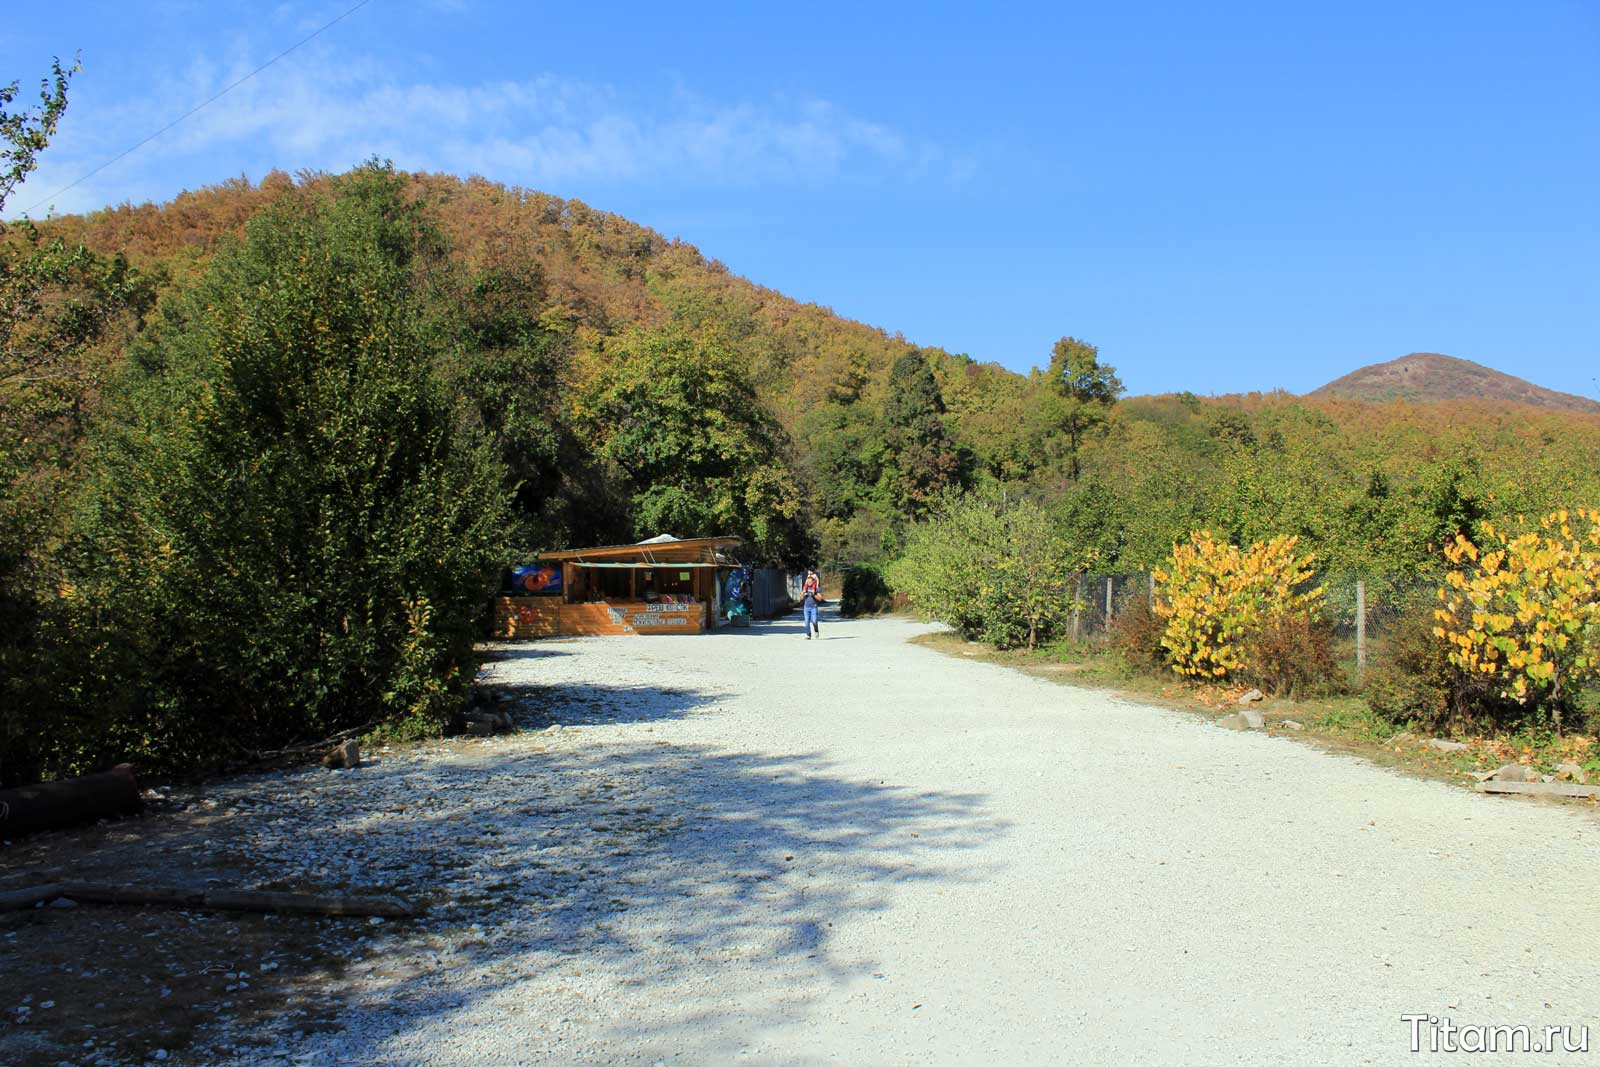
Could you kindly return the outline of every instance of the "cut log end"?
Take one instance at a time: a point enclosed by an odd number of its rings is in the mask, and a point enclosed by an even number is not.
[[[331,769],[343,769],[359,767],[361,763],[361,755],[360,742],[352,738],[344,741],[327,752],[324,756],[322,761],[323,765]]]

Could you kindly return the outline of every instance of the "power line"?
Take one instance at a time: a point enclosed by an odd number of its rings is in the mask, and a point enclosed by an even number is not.
[[[323,33],[368,4],[372,0],[360,0],[356,4],[303,38],[140,141],[24,210],[24,214],[28,214],[78,185],[152,141]]]

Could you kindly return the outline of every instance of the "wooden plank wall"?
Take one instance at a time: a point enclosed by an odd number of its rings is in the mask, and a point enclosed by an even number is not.
[[[494,602],[492,633],[495,638],[519,640],[558,636],[617,635],[703,632],[706,628],[710,606],[704,602],[691,606],[688,625],[630,625],[634,619],[646,617],[643,605],[610,605],[603,603],[568,604],[555,597],[497,597]]]

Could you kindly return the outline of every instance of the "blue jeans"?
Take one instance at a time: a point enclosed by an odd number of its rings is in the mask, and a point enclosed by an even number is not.
[[[820,635],[817,604],[808,601],[803,607],[803,611],[806,631],[808,638],[814,630]]]

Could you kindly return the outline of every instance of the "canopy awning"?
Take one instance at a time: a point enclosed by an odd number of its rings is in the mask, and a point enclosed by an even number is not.
[[[627,562],[577,562],[567,561],[576,567],[587,569],[640,569],[645,570],[691,568],[718,568],[724,564],[697,562],[665,562],[649,563]]]
[[[730,536],[663,540],[659,538],[637,544],[605,546],[554,551],[541,554],[536,558],[543,563],[572,563],[582,565],[613,564],[629,564],[645,566],[699,564],[709,566],[730,566],[737,562],[730,553],[742,545],[742,539]]]

